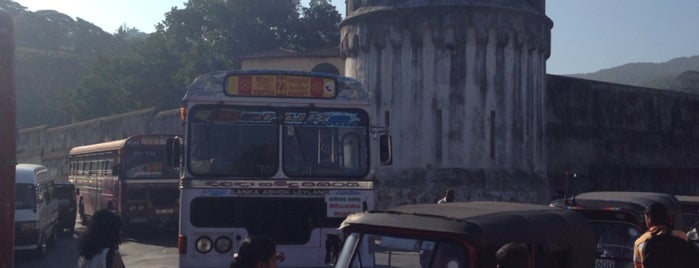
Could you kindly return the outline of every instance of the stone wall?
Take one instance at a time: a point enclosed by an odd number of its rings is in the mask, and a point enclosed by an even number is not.
[[[699,95],[687,94],[551,75],[547,75],[546,93],[547,143],[546,161],[548,178],[532,177],[531,174],[483,169],[441,168],[425,168],[403,169],[390,177],[377,177],[377,207],[385,207],[409,203],[432,203],[442,196],[447,188],[457,189],[457,200],[498,200],[546,203],[553,197],[555,191],[564,188],[563,173],[567,171],[577,172],[576,191],[611,190],[661,191],[670,193],[698,195],[699,191],[699,138]],[[183,128],[178,109],[161,111],[148,109],[56,127],[41,126],[19,130],[17,149],[19,162],[45,164],[60,178],[65,178],[67,171],[66,157],[71,147],[99,142],[119,139],[138,134],[183,134]],[[415,146],[401,149],[416,155]],[[398,153],[396,160],[405,156]]]
[[[547,76],[548,153],[549,175],[553,190],[565,188],[564,172],[569,171],[578,174],[575,184],[577,191],[602,190],[620,190],[655,191],[695,195],[699,194],[699,122],[699,95],[623,85],[552,75]]]
[[[20,163],[31,163],[42,164],[48,167],[51,173],[60,179],[67,179],[68,165],[67,156],[71,148],[78,146],[108,141],[123,139],[133,135],[148,134],[177,134],[181,135],[184,133],[180,118],[179,109],[158,111],[154,108],[150,108],[117,115],[98,118],[67,125],[54,127],[41,126],[19,130],[17,144],[17,158]]]

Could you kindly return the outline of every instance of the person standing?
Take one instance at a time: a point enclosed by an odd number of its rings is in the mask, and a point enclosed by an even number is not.
[[[98,211],[94,214],[85,234],[81,237],[79,245],[79,256],[77,268],[124,268],[125,266],[118,250],[118,247],[121,242],[121,233],[122,223],[120,218],[113,212],[107,209],[103,209]]]
[[[644,265],[646,255],[653,254],[659,254],[655,252],[648,252],[651,250],[646,248],[649,240],[654,236],[662,236],[664,235],[677,237],[687,242],[687,234],[678,230],[673,230],[670,225],[669,219],[669,214],[667,209],[663,204],[655,202],[647,207],[645,213],[645,219],[648,230],[637,239],[634,244],[634,249],[633,260],[635,268],[649,268]],[[658,256],[665,259],[672,256]]]
[[[242,242],[238,252],[233,255],[233,261],[229,266],[229,268],[277,268],[279,263],[283,261],[285,257],[283,253],[277,251],[275,242],[270,238],[266,236],[251,236]]]
[[[80,196],[79,200],[78,209],[80,216],[81,223],[84,223],[85,219],[84,214],[85,216],[85,211],[84,200],[83,196]]]
[[[454,202],[455,198],[455,194],[454,190],[450,189],[448,190],[447,190],[444,197],[437,202],[437,204],[448,203]]]

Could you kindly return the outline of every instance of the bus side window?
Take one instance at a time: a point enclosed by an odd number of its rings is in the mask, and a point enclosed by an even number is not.
[[[88,162],[86,161],[82,161],[80,167],[81,165],[80,171],[80,175],[87,175],[88,166]]]

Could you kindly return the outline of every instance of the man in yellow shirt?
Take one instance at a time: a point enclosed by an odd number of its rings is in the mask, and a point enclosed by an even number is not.
[[[649,268],[643,266],[643,254],[646,243],[652,236],[666,234],[666,232],[671,231],[672,235],[687,241],[687,234],[678,230],[672,230],[669,226],[669,216],[667,208],[663,205],[659,203],[654,203],[646,208],[645,215],[645,219],[648,230],[637,239],[634,244],[634,254],[633,259],[635,268]]]

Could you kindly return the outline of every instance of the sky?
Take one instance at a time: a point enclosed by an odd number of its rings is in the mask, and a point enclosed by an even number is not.
[[[673,0],[669,1],[649,0],[548,0],[546,4],[547,16],[553,20],[551,57],[547,60],[547,74],[567,74],[588,73],[629,63],[646,62],[658,63],[681,57],[699,55],[699,0]],[[173,7],[184,8],[184,0],[14,0],[32,11],[47,9],[57,10],[74,18],[79,17],[100,27],[106,32],[113,33],[122,25],[148,32],[153,32],[156,24],[164,19],[164,14]],[[345,14],[344,0],[331,0],[341,14]],[[308,0],[302,0],[302,5],[307,5]]]

